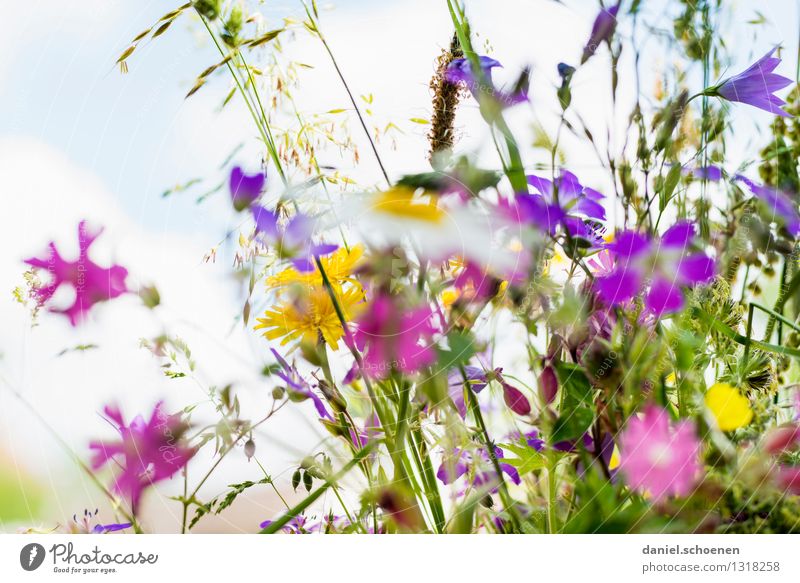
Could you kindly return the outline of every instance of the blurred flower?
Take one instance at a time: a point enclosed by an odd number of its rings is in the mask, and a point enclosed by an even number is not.
[[[126,424],[120,411],[116,407],[108,406],[104,409],[107,419],[116,426],[120,434],[120,440],[111,442],[92,441],[88,447],[95,452],[90,464],[95,471],[108,463],[118,469],[113,486],[115,491],[129,498],[133,512],[137,513],[141,495],[147,487],[172,476],[184,467],[197,451],[188,445],[183,438],[189,426],[181,418],[180,414],[170,415],[163,413],[162,405],[159,401],[147,422],[142,416],[135,417],[130,424]]]
[[[775,68],[781,63],[781,59],[772,56],[778,47],[774,47],[761,58],[740,74],[734,76],[724,80],[718,85],[703,90],[704,95],[720,97],[729,101],[745,103],[774,114],[786,117],[792,116],[781,108],[786,102],[772,93],[791,84],[792,80],[774,73]]]
[[[800,428],[794,423],[787,424],[772,428],[765,433],[763,440],[763,448],[769,455],[779,455],[796,450],[800,442]]]
[[[783,492],[795,495],[800,495],[800,466],[795,466],[781,465],[777,470],[777,482],[778,486]]]
[[[328,291],[321,287],[300,288],[293,288],[293,297],[286,298],[265,311],[264,317],[258,318],[254,330],[264,330],[263,335],[270,340],[282,338],[281,346],[296,340],[315,346],[321,337],[334,350],[338,350],[338,341],[344,336],[345,332]],[[337,301],[347,322],[352,320],[364,310],[364,294],[360,287],[352,287],[336,295]]]
[[[609,8],[603,8],[596,17],[591,30],[590,36],[584,49],[581,60],[581,64],[585,63],[594,54],[601,43],[610,41],[615,31],[617,23],[617,16],[620,6],[620,2]]]
[[[701,444],[696,435],[695,429],[691,422],[685,420],[672,425],[666,411],[654,405],[647,405],[641,417],[631,417],[620,437],[621,460],[619,467],[630,487],[641,492],[647,492],[657,501],[672,495],[682,496],[690,493],[701,470],[699,460]]]
[[[733,179],[742,182],[746,185],[761,203],[769,215],[769,220],[779,222],[786,230],[791,235],[796,238],[800,235],[800,213],[798,210],[798,205],[792,200],[788,194],[781,191],[765,185],[759,185],[738,173]]]
[[[716,383],[707,390],[704,401],[706,406],[713,415],[721,431],[731,431],[748,425],[752,419],[753,415],[748,399],[741,395],[739,391],[727,383]]]
[[[260,196],[264,188],[266,177],[264,173],[260,172],[250,175],[246,174],[240,166],[235,166],[230,173],[229,182],[232,203],[236,211],[240,212],[250,207]]]
[[[313,242],[316,220],[306,215],[298,214],[293,217],[281,232],[278,225],[278,215],[256,204],[252,209],[257,231],[263,238],[266,243],[275,247],[279,255],[284,258],[289,258],[293,265],[298,271],[306,273],[311,272],[316,268],[315,259],[329,254],[337,250],[339,245],[331,244],[318,244]]]
[[[296,367],[288,363],[276,349],[270,349],[273,355],[276,359],[282,370],[276,372],[275,374],[285,382],[287,391],[300,400],[310,399],[313,403],[321,419],[322,418],[333,419],[322,401],[312,390],[310,385],[300,374]]]
[[[52,312],[65,314],[74,327],[79,323],[94,304],[118,297],[128,291],[125,281],[129,271],[120,265],[113,265],[109,268],[100,267],[89,258],[88,253],[90,247],[101,233],[102,229],[92,232],[87,229],[86,221],[80,221],[78,228],[79,255],[77,261],[67,261],[61,257],[53,241],[49,243],[49,253],[47,257],[26,259],[25,263],[35,268],[45,270],[49,276],[49,283],[33,288],[33,294],[39,306],[45,305],[62,285],[67,285],[73,288],[75,296],[72,305],[65,309],[50,308]]]
[[[690,250],[695,236],[695,225],[687,221],[679,221],[655,241],[643,232],[625,231],[617,234],[615,240],[607,246],[615,258],[615,269],[609,274],[595,279],[594,286],[602,301],[608,305],[622,305],[641,292],[646,290],[645,307],[656,316],[677,312],[684,307],[683,287],[688,287],[707,282],[714,276],[715,268],[714,260],[701,251],[694,252]]]
[[[364,373],[373,378],[385,378],[394,368],[405,374],[411,374],[433,363],[436,357],[435,351],[431,344],[435,329],[432,322],[433,313],[429,306],[406,309],[394,298],[384,293],[379,293],[369,304],[368,308],[358,320],[355,335],[356,345],[367,353],[364,358]]]

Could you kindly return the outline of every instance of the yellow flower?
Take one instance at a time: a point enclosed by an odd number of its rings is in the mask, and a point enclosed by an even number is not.
[[[705,396],[705,404],[714,416],[720,429],[724,431],[731,431],[748,425],[752,419],[753,415],[748,399],[741,395],[739,391],[727,383],[717,383],[709,388]]]
[[[406,187],[398,186],[381,193],[372,204],[372,209],[378,212],[385,213],[402,218],[434,223],[440,222],[444,216],[444,212],[437,206],[435,200],[426,201],[419,198],[415,198],[413,189]]]
[[[332,254],[319,258],[324,270],[333,286],[337,287],[347,282],[357,283],[352,275],[364,253],[364,247],[360,244],[347,249],[342,247]],[[282,288],[297,284],[320,287],[323,285],[321,273],[317,267],[313,271],[305,273],[300,272],[293,267],[289,267],[276,275],[267,278],[267,289],[273,289]]]
[[[450,307],[461,295],[459,290],[455,289],[447,289],[442,292],[442,304],[446,307]]]
[[[328,292],[322,287],[302,288],[297,297],[281,302],[266,311],[263,318],[257,318],[258,323],[254,329],[264,329],[263,335],[270,340],[282,338],[281,345],[297,340],[313,344],[317,343],[321,337],[334,350],[338,350],[338,342],[342,337],[344,332]],[[352,287],[346,291],[337,295],[337,299],[347,321],[353,320],[363,309],[364,294],[360,287]]]

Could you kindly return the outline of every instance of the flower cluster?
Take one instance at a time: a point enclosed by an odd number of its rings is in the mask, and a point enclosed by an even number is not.
[[[236,355],[252,368],[250,377],[204,387],[208,400],[167,416],[161,403],[128,423],[116,407],[106,407],[105,416],[119,434],[115,440],[90,442],[90,470],[112,472],[110,494],[128,522],[95,526],[93,513],[74,521],[73,531],[103,533],[139,525],[146,490],[184,471],[182,532],[227,509],[252,490],[268,486],[287,506],[258,525],[263,533],[526,532],[649,532],[665,528],[687,532],[798,531],[800,522],[800,276],[797,260],[800,214],[800,134],[791,118],[800,106],[797,87],[785,101],[775,93],[792,83],[775,72],[781,63],[774,48],[740,74],[694,90],[701,67],[707,74],[734,56],[712,35],[696,38],[713,23],[691,5],[670,23],[676,35],[664,49],[681,65],[664,70],[652,95],[634,83],[638,98],[625,116],[587,121],[577,107],[599,89],[586,72],[606,65],[600,51],[609,51],[611,96],[615,111],[634,101],[617,97],[627,79],[640,76],[621,56],[641,34],[635,23],[646,3],[615,2],[586,17],[590,37],[575,40],[573,60],[550,72],[560,85],[548,86],[524,68],[513,83],[498,83],[500,61],[475,51],[477,24],[454,2],[448,50],[436,65],[435,90],[430,170],[394,175],[378,132],[367,127],[373,113],[372,95],[350,101],[380,174],[362,185],[322,160],[325,146],[306,137],[313,131],[278,77],[273,105],[262,99],[256,82],[238,83],[240,74],[253,72],[237,51],[266,43],[245,35],[256,19],[223,16],[206,6],[200,13],[232,50],[230,67],[266,149],[261,171],[251,174],[234,165],[227,174],[227,213],[237,224],[232,263],[241,301],[240,330],[257,350]],[[51,242],[48,256],[28,259],[31,296],[77,325],[93,305],[126,293],[126,268],[100,266],[87,257],[97,235],[80,223],[78,260],[65,261]],[[733,109],[726,101],[747,104],[772,114],[773,143],[749,165],[729,158]],[[188,343],[167,332],[141,343],[160,359],[167,377],[203,384]],[[263,425],[286,408],[296,408],[322,436],[312,452],[297,452],[287,424],[266,435]],[[475,154],[457,143],[458,99],[479,111],[488,148]],[[208,490],[207,479],[228,455],[247,459],[247,475],[222,494]],[[275,461],[259,458],[262,444],[285,448],[292,467],[266,468]],[[332,123],[321,132],[339,156],[355,142],[336,140]],[[62,286],[74,288],[75,300],[66,308],[55,307]],[[210,466],[192,486],[186,466],[206,461]],[[322,38],[315,10],[307,13],[304,30]],[[531,86],[536,80],[537,119],[531,119]],[[289,504],[281,493],[289,487],[301,499]],[[574,155],[573,140],[595,155]],[[557,112],[552,124],[540,122],[546,111]],[[303,129],[293,135],[278,128],[297,124]]]

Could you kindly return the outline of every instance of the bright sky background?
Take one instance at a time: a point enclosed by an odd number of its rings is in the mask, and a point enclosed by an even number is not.
[[[232,325],[240,306],[227,259],[209,265],[201,259],[235,223],[224,196],[196,206],[192,194],[161,199],[164,189],[200,176],[210,188],[224,178],[218,167],[238,144],[245,144],[235,160],[254,168],[261,156],[254,130],[238,101],[219,114],[216,109],[231,85],[220,75],[189,100],[183,99],[198,73],[219,58],[196,23],[179,19],[164,36],[140,47],[130,60],[130,73],[122,76],[113,63],[132,38],[172,7],[170,3],[140,0],[32,0],[4,3],[0,35],[0,226],[3,243],[0,253],[0,372],[77,452],[85,457],[88,438],[113,434],[97,413],[113,397],[130,415],[164,397],[171,409],[205,399],[194,383],[164,379],[152,357],[137,346],[139,338],[160,333],[164,324],[190,342],[208,384],[237,382],[249,407],[266,404],[266,389],[257,374],[268,353],[265,341]],[[426,170],[424,128],[408,120],[429,115],[428,83],[436,55],[448,41],[451,28],[444,0],[363,1],[343,0],[322,15],[322,27],[355,93],[373,93],[376,123],[392,121],[404,131],[396,150],[379,145],[391,174]],[[158,284],[164,303],[157,319],[144,313],[133,296],[99,308],[86,326],[74,330],[58,317],[44,316],[33,330],[26,312],[11,300],[10,290],[22,283],[22,258],[40,253],[53,237],[65,249],[74,248],[76,223],[83,217],[107,228],[96,249],[98,259],[119,261],[130,268],[134,282]],[[506,66],[497,78],[509,81],[524,64],[533,65],[532,107],[520,106],[511,117],[527,129],[534,115],[546,123],[553,113],[557,62],[577,62],[597,8],[595,0],[564,0],[564,6],[548,0],[475,0],[468,3],[474,31],[491,44],[491,54]],[[53,439],[5,388],[0,388],[0,473],[28,476],[46,492],[48,523],[102,503],[97,490],[77,472]],[[738,21],[726,24],[726,38],[735,56],[734,73],[777,44],[786,46],[781,73],[794,77],[799,15],[794,0],[732,0]],[[313,447],[322,431],[310,420],[308,402],[283,412],[259,439],[261,462],[276,476],[291,472],[290,464]],[[302,81],[299,101],[307,113],[347,107],[346,97],[318,45],[305,38],[285,45],[292,56],[315,66]],[[603,50],[574,80],[574,107],[601,130],[609,116],[607,56]],[[764,140],[753,130],[769,122],[769,115],[737,106],[737,139],[730,154],[735,163],[757,151]],[[461,149],[485,153],[486,135],[470,103],[460,111]],[[260,476],[239,454],[209,486],[209,493],[220,491],[232,476],[243,479]],[[278,26],[282,17],[300,15],[300,1],[275,0],[261,7],[266,20]],[[570,166],[591,176],[595,159],[565,141]],[[369,185],[379,178],[366,146],[361,143],[362,169],[357,175]],[[644,0],[650,11],[674,13],[676,2]],[[62,349],[84,343],[97,343],[99,350],[57,356]],[[668,64],[653,50],[644,53],[647,72]],[[760,10],[771,24],[758,30],[746,23]],[[632,78],[623,74],[620,93],[630,95]],[[161,502],[165,512],[176,512],[178,504]]]

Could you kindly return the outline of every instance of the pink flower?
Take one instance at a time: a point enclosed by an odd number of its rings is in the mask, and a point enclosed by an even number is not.
[[[381,292],[370,304],[368,311],[358,320],[355,341],[359,348],[367,350],[364,359],[364,373],[373,378],[385,378],[394,368],[405,374],[413,373],[433,363],[436,357],[431,338],[435,331],[432,322],[433,311],[427,305],[406,311],[393,297]]]
[[[688,421],[681,421],[672,426],[666,411],[654,405],[650,405],[645,408],[643,417],[631,417],[620,439],[621,458],[620,469],[630,487],[641,492],[647,491],[655,501],[671,495],[683,496],[690,493],[700,472],[700,444],[693,425]]]
[[[79,255],[76,261],[67,261],[61,257],[53,241],[49,243],[49,255],[44,258],[30,258],[24,261],[33,267],[47,271],[50,281],[44,285],[34,289],[34,294],[39,305],[44,306],[62,285],[68,285],[74,289],[75,296],[73,304],[68,308],[61,310],[50,308],[53,312],[65,314],[75,327],[95,303],[115,298],[128,291],[125,282],[128,272],[123,266],[113,265],[109,268],[100,267],[88,257],[89,248],[101,233],[102,229],[92,232],[87,229],[85,221],[80,221],[78,228]]]
[[[103,410],[111,422],[116,425],[120,434],[120,440],[111,442],[92,441],[88,447],[95,452],[90,464],[95,471],[110,462],[119,469],[114,481],[113,487],[116,492],[130,499],[132,509],[135,514],[143,491],[149,486],[172,476],[184,467],[188,461],[197,451],[189,446],[183,437],[189,426],[181,419],[180,414],[168,415],[162,411],[162,404],[160,401],[155,407],[148,422],[140,415],[126,425],[119,408],[108,406]]]

